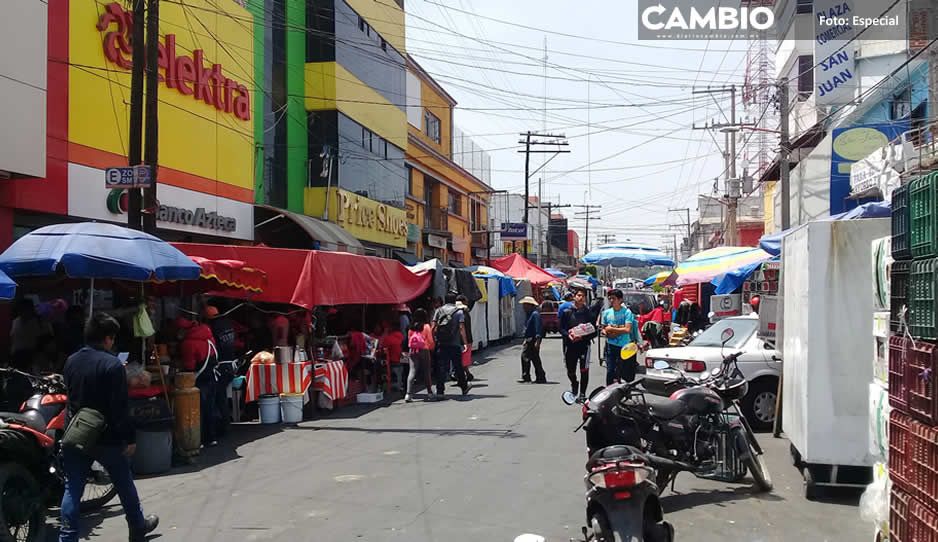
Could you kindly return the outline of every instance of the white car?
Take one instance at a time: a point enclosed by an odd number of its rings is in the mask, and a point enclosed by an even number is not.
[[[737,364],[749,382],[749,391],[741,402],[743,413],[754,428],[769,429],[774,421],[778,382],[781,372],[781,354],[757,336],[759,320],[756,314],[747,316],[732,317],[718,321],[698,336],[687,347],[662,348],[649,350],[645,357],[646,372],[643,385],[648,392],[657,395],[669,395],[679,388],[674,384],[675,376],[673,371],[654,369],[654,363],[659,360],[667,362],[672,369],[679,369],[689,376],[698,378],[720,366],[723,359],[721,351],[727,354],[743,351]],[[721,345],[721,333],[728,328],[732,328],[735,334],[723,348]]]

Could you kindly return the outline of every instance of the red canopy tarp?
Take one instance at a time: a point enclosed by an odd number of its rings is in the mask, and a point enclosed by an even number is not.
[[[527,279],[534,285],[544,285],[549,283],[558,281],[558,279],[522,256],[518,254],[510,254],[492,261],[490,266],[507,275],[514,278]]]
[[[371,304],[393,304],[407,302],[421,295],[430,284],[433,275],[426,273],[418,276],[396,261],[346,253],[273,248],[261,246],[245,246],[173,243],[183,253],[213,260],[237,260],[266,272],[267,284],[262,293],[256,294],[241,291],[225,292],[221,295],[232,297],[249,297],[257,302],[286,303],[309,309],[322,305]]]
[[[199,265],[201,269],[199,280],[187,281],[158,282],[152,291],[162,295],[171,295],[175,294],[188,295],[207,292],[218,293],[230,290],[242,290],[255,294],[262,292],[267,287],[267,276],[265,272],[257,268],[246,265],[243,261],[235,260],[215,260],[189,255],[190,259]]]

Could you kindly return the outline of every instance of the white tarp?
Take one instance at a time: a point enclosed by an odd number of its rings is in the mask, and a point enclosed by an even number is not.
[[[488,341],[495,341],[501,338],[500,323],[500,313],[499,278],[489,278],[485,280],[488,294],[488,301],[486,304],[487,313],[486,318],[488,337]]]
[[[487,302],[476,302],[470,311],[471,326],[471,330],[473,342],[473,350],[477,350],[486,347],[488,343],[487,318]]]
[[[869,450],[869,383],[873,378],[869,347],[873,332],[872,274],[870,268],[870,248],[873,239],[890,234],[890,219],[885,218],[842,221],[817,221],[791,232],[782,241],[783,316],[784,338],[783,430],[806,463],[869,466],[874,463]]]

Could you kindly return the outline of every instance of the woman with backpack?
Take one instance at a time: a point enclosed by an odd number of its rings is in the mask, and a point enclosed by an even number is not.
[[[430,326],[427,322],[428,318],[427,312],[423,309],[416,309],[413,314],[413,320],[408,335],[408,344],[410,352],[410,359],[409,374],[406,389],[405,402],[412,402],[414,381],[419,370],[423,373],[428,394],[426,400],[431,401],[434,397],[432,373],[432,352],[435,347]]]

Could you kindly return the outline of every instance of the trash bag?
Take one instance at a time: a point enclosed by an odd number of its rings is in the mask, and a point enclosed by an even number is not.
[[[132,362],[125,365],[125,370],[127,374],[128,386],[130,388],[145,388],[151,385],[151,375],[140,363]]]
[[[133,326],[134,336],[138,338],[147,338],[153,336],[155,332],[147,310],[147,304],[141,303],[138,308],[137,312],[132,318]]]
[[[890,495],[887,468],[884,463],[875,463],[874,468],[874,481],[867,486],[860,499],[859,506],[860,517],[864,520],[872,523],[883,532],[888,532],[888,524],[890,509],[889,501]]]

